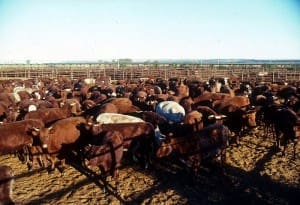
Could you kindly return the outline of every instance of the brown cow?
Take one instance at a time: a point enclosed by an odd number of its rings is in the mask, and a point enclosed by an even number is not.
[[[242,135],[242,131],[246,131],[246,129],[244,128],[251,129],[255,127],[256,127],[256,110],[253,108],[242,108],[232,105],[228,105],[224,107],[222,107],[222,108],[218,113],[226,116],[226,120],[224,120],[224,125],[228,126],[231,131],[234,132],[235,136],[235,141],[238,145],[240,137]]]
[[[57,121],[53,123],[51,127],[45,127],[37,131],[43,148],[47,150],[48,154],[52,157],[50,158],[51,164],[51,170],[55,170],[56,161],[59,154],[62,154],[63,159],[67,152],[70,152],[78,147],[81,142],[79,142],[81,136],[84,131],[81,126],[86,123],[86,119],[82,117],[69,117],[71,118],[62,119]],[[65,164],[65,158],[61,162],[62,169]]]
[[[198,132],[188,133],[184,136],[178,137],[173,137],[167,136],[165,140],[161,144],[158,148],[156,152],[156,156],[160,158],[168,156],[173,152],[188,166],[192,168],[195,174],[199,174],[200,164],[201,160],[210,158],[221,157],[221,163],[225,163],[225,152],[228,142],[228,136],[230,135],[230,131],[226,126],[217,124],[207,126]]]
[[[217,100],[222,100],[232,97],[228,94],[224,93],[214,93],[206,92],[201,95],[193,99],[194,103],[195,104],[199,104],[200,106],[201,102],[212,101],[210,102]]]
[[[164,117],[160,115],[155,112],[151,111],[137,111],[139,112],[126,113],[129,115],[140,118],[141,119],[152,124],[155,127],[159,126],[158,125],[167,123],[167,119]]]
[[[11,205],[15,204],[12,199],[11,196],[13,187],[13,183],[14,179],[13,178],[14,176],[12,168],[9,166],[7,166],[3,165],[5,166],[0,166],[0,205]]]
[[[235,96],[233,97],[227,98],[223,100],[218,100],[213,103],[213,106],[215,110],[220,110],[227,106],[232,105],[239,108],[243,108],[249,106],[250,104],[250,99],[248,97],[244,96]]]
[[[109,99],[104,101],[103,103],[111,103],[115,105],[118,109],[118,113],[122,113],[120,114],[126,113],[138,111],[140,111],[140,109],[132,104],[132,101],[128,98],[123,97],[119,98],[109,98]]]
[[[286,153],[287,145],[291,142],[294,144],[293,149],[293,154],[294,160],[296,157],[296,147],[300,138],[299,132],[300,124],[300,119],[298,115],[291,109],[285,106],[270,106],[269,110],[265,110],[272,113],[265,113],[265,115],[269,115],[271,118],[270,117],[270,122],[274,125],[276,140],[276,146],[281,149],[281,144],[283,147],[282,154],[285,155]]]
[[[105,177],[109,174],[115,179],[117,185],[118,183],[118,176],[119,174],[118,169],[121,165],[121,160],[123,156],[123,134],[117,131],[109,131],[105,133],[105,134],[100,145],[88,145],[84,147],[84,156],[88,161],[85,166],[99,167],[101,171],[101,175]]]
[[[196,110],[202,114],[203,127],[205,127],[209,124],[212,124],[212,122],[209,117],[209,116],[213,115],[214,116],[218,115],[217,114],[213,109],[207,106],[198,106],[194,108]]]
[[[183,119],[183,123],[186,125],[190,125],[192,128],[194,132],[198,131],[203,128],[202,114],[196,110],[192,110],[192,111],[187,112]]]
[[[27,113],[24,118],[25,119],[38,119],[42,120],[45,124],[48,124],[57,120],[62,119],[69,117],[70,117],[74,114],[77,114],[72,110],[75,105],[76,107],[76,104],[66,104],[61,108],[47,108],[41,109]]]
[[[156,157],[160,158],[167,157],[172,153],[176,154],[176,155],[183,163],[189,167],[191,167],[194,174],[194,175],[198,175],[200,170],[201,157],[200,152],[201,152],[200,139],[198,136],[193,136],[193,134],[191,133],[187,133],[187,136],[179,137],[167,137],[165,141],[161,143],[159,147],[156,152]]]
[[[147,122],[139,122],[137,123],[112,123],[108,124],[98,123],[93,124],[92,129],[92,131],[93,135],[97,135],[102,132],[107,131],[112,131],[112,130],[121,132],[123,134],[124,140],[124,146],[125,148],[129,148],[131,141],[135,138],[143,136],[150,136],[154,134],[154,128],[152,124]]]
[[[23,150],[24,146],[29,145],[29,146],[33,144],[33,136],[31,135],[31,131],[35,128],[43,128],[44,124],[41,120],[37,119],[26,119],[28,120],[24,120],[10,123],[4,124],[0,126],[0,155],[2,154],[6,154],[13,153],[16,151]]]
[[[123,145],[125,149],[130,149],[133,157],[136,161],[136,154],[140,154],[139,158],[140,157],[146,167],[147,167],[149,162],[150,162],[150,157],[154,140],[154,127],[151,123],[147,122],[140,122],[136,123],[125,123],[105,124],[99,123],[93,124],[91,128],[93,135],[98,135],[103,132],[108,131],[118,131],[122,134],[124,143]],[[142,151],[140,152],[142,153],[138,153],[138,150]]]

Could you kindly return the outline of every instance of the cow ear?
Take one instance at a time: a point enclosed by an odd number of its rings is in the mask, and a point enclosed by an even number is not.
[[[166,156],[169,156],[172,152],[172,147],[171,146],[167,146],[166,149],[166,154],[165,152]]]
[[[162,146],[164,147],[161,147],[157,150],[156,155],[156,156],[160,157],[164,157],[169,156],[172,152],[172,147],[170,145],[163,143]]]
[[[231,105],[227,107],[227,111],[229,112],[233,112],[237,111],[237,107]]]

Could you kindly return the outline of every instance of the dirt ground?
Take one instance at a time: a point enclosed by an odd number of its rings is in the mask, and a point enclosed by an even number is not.
[[[288,148],[287,157],[282,157],[280,153],[274,149],[273,140],[261,137],[263,131],[243,137],[239,146],[231,145],[226,152],[227,160],[223,173],[215,163],[203,162],[200,176],[196,179],[192,179],[190,174],[181,166],[168,160],[155,160],[152,167],[148,170],[144,170],[134,163],[124,165],[120,171],[119,193],[113,191],[115,184],[114,180],[109,180],[107,189],[103,190],[103,181],[90,176],[75,166],[68,166],[63,175],[57,170],[50,174],[45,170],[38,170],[28,171],[27,166],[19,161],[17,157],[10,155],[0,156],[0,165],[8,165],[13,168],[15,175],[15,181],[12,195],[15,202],[26,205],[43,204],[110,204],[161,204],[166,205],[197,204],[296,204],[300,199],[300,142],[297,148],[297,155],[295,161],[292,156],[292,144]]]

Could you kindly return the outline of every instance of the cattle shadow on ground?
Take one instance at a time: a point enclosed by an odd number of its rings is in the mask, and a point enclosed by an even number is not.
[[[145,170],[135,163],[124,164],[123,168],[132,167],[135,172],[141,172],[152,177],[154,181],[153,185],[148,189],[138,192],[132,192],[127,196],[128,200],[124,200],[120,195],[114,192],[113,188],[109,184],[106,190],[108,195],[114,196],[121,204],[141,204],[147,200],[151,199],[155,195],[159,193],[165,193],[172,188],[175,193],[188,200],[179,204],[246,204],[297,204],[300,193],[300,188],[294,187],[274,181],[269,176],[260,174],[264,167],[278,151],[272,145],[268,150],[255,164],[253,170],[248,172],[236,167],[225,165],[222,173],[217,163],[211,162],[206,162],[202,163],[199,177],[194,180],[188,171],[176,161],[172,160],[155,160],[149,170]],[[31,205],[45,203],[53,199],[58,199],[64,196],[70,192],[88,184],[93,183],[97,185],[102,191],[105,185],[102,179],[96,176],[76,163],[69,164],[78,171],[88,177],[73,185],[55,192],[44,195],[38,199],[27,202],[25,205]],[[16,178],[20,178],[32,175],[43,170],[33,170],[33,171],[16,176]]]
[[[0,184],[12,179],[17,180],[15,179],[20,179],[24,178],[29,177],[38,173],[42,174],[41,173],[41,172],[47,170],[44,168],[40,168],[38,169],[32,170],[18,175],[12,176],[14,177],[7,178],[3,180],[0,180]]]
[[[294,187],[274,181],[267,175],[260,175],[259,173],[263,168],[264,164],[270,160],[278,151],[272,147],[271,147],[264,157],[257,161],[253,170],[248,172],[239,168],[225,165],[223,173],[217,164],[213,163],[204,163],[201,169],[201,174],[195,181],[191,183],[191,176],[189,172],[186,172],[184,168],[180,168],[170,169],[170,163],[161,160],[158,162],[156,161],[154,166],[148,171],[146,173],[151,175],[155,180],[155,185],[151,188],[133,196],[131,196],[131,201],[127,201],[128,204],[140,204],[157,193],[166,191],[172,188],[178,194],[187,199],[188,204],[244,204],[297,204],[299,199],[300,191],[300,187]],[[138,168],[134,170],[137,171],[146,172]]]
[[[34,205],[43,203],[47,203],[47,201],[50,201],[54,199],[58,199],[61,198],[67,194],[82,187],[92,183],[96,184],[101,190],[105,190],[106,193],[110,195],[116,197],[120,203],[125,204],[126,204],[126,201],[120,197],[117,193],[114,192],[113,187],[107,185],[101,177],[97,175],[97,177],[95,174],[84,169],[79,165],[75,163],[69,164],[78,171],[86,176],[86,178],[85,179],[80,181],[73,185],[66,188],[61,189],[58,191],[52,192],[33,200],[23,204],[26,205]]]
[[[120,203],[125,204],[126,204],[126,202],[117,192],[116,187],[111,186],[102,176],[96,173],[89,169],[84,167],[79,163],[76,160],[69,163],[70,165],[82,174],[86,176],[89,180],[91,182],[95,184],[100,188],[98,189],[104,190],[104,192],[110,195],[115,197]]]
[[[40,197],[37,199],[35,199],[26,203],[23,204],[25,205],[35,205],[43,203],[46,203],[52,199],[58,199],[62,197],[72,191],[77,189],[81,187],[89,184],[93,182],[89,181],[91,180],[87,178],[85,179],[80,181],[74,185],[66,188],[64,188],[58,191],[49,193],[42,197]]]

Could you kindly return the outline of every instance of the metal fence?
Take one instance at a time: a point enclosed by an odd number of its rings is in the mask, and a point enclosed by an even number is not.
[[[285,80],[286,81],[300,81],[300,65],[245,65],[210,65],[188,64],[184,65],[180,64],[133,64],[120,66],[115,64],[2,64],[0,67],[0,79],[25,78],[47,78],[56,79],[62,77],[67,77],[71,79],[90,78],[108,77],[112,80],[123,80],[127,79],[134,80],[142,78],[157,78],[168,79],[173,77],[193,79],[206,80],[212,77],[229,77],[234,75],[245,81],[252,80],[274,82]]]

